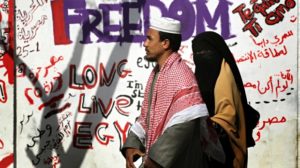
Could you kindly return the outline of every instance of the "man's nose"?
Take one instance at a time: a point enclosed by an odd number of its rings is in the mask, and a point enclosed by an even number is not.
[[[147,45],[147,41],[146,39],[143,43],[143,47],[146,47]]]

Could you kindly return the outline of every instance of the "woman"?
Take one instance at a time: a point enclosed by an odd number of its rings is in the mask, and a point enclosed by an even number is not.
[[[215,161],[211,162],[211,167],[236,168],[247,167],[247,147],[255,145],[254,141],[252,137],[252,130],[255,126],[259,118],[258,112],[255,116],[256,118],[251,119],[252,115],[246,114],[245,110],[248,114],[248,109],[254,110],[247,103],[245,91],[243,85],[242,79],[234,58],[230,50],[221,36],[214,32],[204,32],[197,35],[192,41],[193,58],[196,66],[195,73],[202,96],[206,104],[213,123],[216,129],[226,155],[226,160],[225,164]],[[244,118],[250,119],[249,123]],[[255,125],[251,122],[256,122]]]

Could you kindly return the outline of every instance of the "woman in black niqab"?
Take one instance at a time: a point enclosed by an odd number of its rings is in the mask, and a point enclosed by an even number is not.
[[[222,37],[218,34],[214,32],[204,32],[197,35],[192,41],[193,58],[196,67],[195,70],[195,74],[197,78],[199,87],[204,100],[207,104],[210,115],[214,115],[214,103],[210,103],[214,101],[213,95],[214,87],[220,71],[221,65],[223,58],[229,65],[234,76],[238,88],[241,93],[243,103],[247,103],[246,96],[241,76],[233,55]]]
[[[214,32],[204,32],[197,35],[192,41],[193,58],[195,65],[195,75],[197,79],[199,88],[202,96],[207,106],[209,113],[211,117],[215,115],[215,106],[214,89],[220,72],[223,59],[228,64],[230,68],[236,84],[238,91],[240,92],[242,105],[243,105],[246,125],[246,139],[247,147],[254,146],[255,143],[252,137],[252,131],[255,127],[258,121],[259,117],[259,113],[250,106],[247,102],[246,94],[244,88],[242,79],[238,68],[232,53],[231,52],[224,39],[218,34]],[[224,130],[216,123],[215,127],[219,135],[220,140],[226,154],[226,161],[225,165],[219,164],[213,165],[213,167],[232,167],[232,162],[234,158],[234,154],[230,146],[229,139]]]

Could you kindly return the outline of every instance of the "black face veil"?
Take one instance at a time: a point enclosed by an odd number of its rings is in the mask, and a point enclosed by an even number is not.
[[[214,32],[204,32],[197,35],[192,41],[193,58],[196,66],[195,73],[202,96],[204,100],[207,105],[210,115],[214,115],[214,89],[216,81],[220,72],[221,65],[223,58],[228,63],[230,67],[239,90],[242,96],[242,100],[243,104],[247,102],[246,96],[241,76],[237,66],[234,58],[231,52],[223,38],[218,34]]]

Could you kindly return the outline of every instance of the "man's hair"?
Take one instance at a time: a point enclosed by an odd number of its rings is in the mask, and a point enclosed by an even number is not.
[[[160,39],[160,41],[162,41],[166,39],[168,39],[170,43],[170,47],[173,52],[177,52],[179,49],[180,48],[182,39],[181,34],[175,34],[163,32],[159,31]]]

